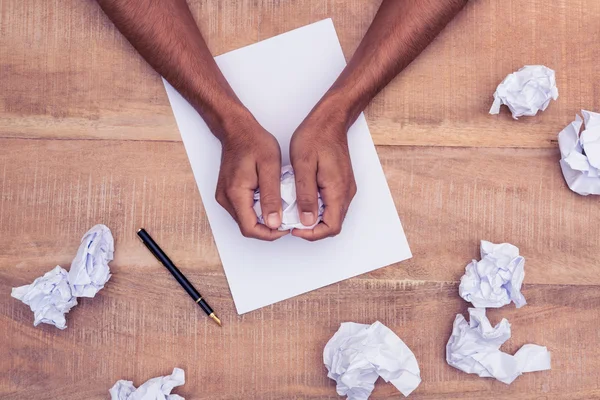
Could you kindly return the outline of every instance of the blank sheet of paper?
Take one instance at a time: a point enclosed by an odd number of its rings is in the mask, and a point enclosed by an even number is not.
[[[214,197],[220,164],[221,147],[200,116],[178,92],[165,81],[165,86],[205,208],[238,313],[242,314],[309,291],[410,258],[411,253],[369,131],[365,118],[361,115],[348,133],[350,152],[358,191],[349,209],[341,234],[336,237],[312,243],[289,235],[274,242],[264,242],[243,237],[234,221],[226,211],[219,206]],[[262,125],[278,139],[282,150],[282,165],[289,165],[289,144],[291,136],[296,128],[335,80],[346,64],[332,21],[327,19],[216,57],[218,65],[240,99]]]

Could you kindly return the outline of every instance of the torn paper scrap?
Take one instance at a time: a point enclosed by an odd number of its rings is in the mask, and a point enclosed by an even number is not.
[[[421,381],[418,363],[413,353],[399,337],[382,323],[378,321],[370,325],[348,322],[342,323],[339,329],[325,346],[323,357],[324,363],[328,371],[328,377],[338,382],[336,388],[339,395],[348,395],[347,400],[364,400],[368,398],[374,388],[375,382],[380,375],[386,382],[391,382],[403,395],[407,396],[418,387]]]
[[[174,387],[180,386],[185,383],[185,375],[183,370],[175,367],[171,375],[153,378],[144,383],[136,389],[132,381],[121,380],[117,381],[109,391],[112,400],[186,400],[182,397],[175,394],[170,394]]]
[[[511,337],[511,329],[509,323],[505,318],[493,328],[485,314],[486,310],[481,308],[468,308],[470,323],[465,320],[462,314],[457,314],[453,326],[453,330],[446,347],[446,358],[449,365],[467,373],[476,374],[481,377],[492,377],[506,384],[511,384],[521,373],[549,370],[551,366],[551,357],[546,347],[532,344],[523,345],[513,356],[499,350],[500,346]]]
[[[555,71],[542,65],[528,65],[509,75],[499,84],[494,94],[494,101],[489,112],[491,114],[499,114],[501,105],[504,104],[508,106],[514,119],[518,119],[521,116],[535,116],[539,110],[544,111],[548,106],[552,99],[556,100],[558,97],[558,90],[556,86]]]
[[[282,201],[282,223],[278,230],[283,231],[293,229],[311,229],[320,222],[324,209],[320,194],[318,194],[318,214],[316,223],[310,226],[303,225],[300,221],[296,198],[296,190],[294,172],[292,166],[283,166],[281,173],[281,184],[280,188]],[[260,203],[260,190],[256,189],[254,196],[254,209],[257,215],[258,222],[264,224],[264,220]]]
[[[561,155],[560,165],[566,182],[571,190],[581,195],[600,195],[600,114],[588,111],[582,110],[584,121],[577,115],[576,120],[572,122],[559,133],[558,139]],[[585,121],[585,129],[579,134],[582,126]]]
[[[470,264],[466,266],[466,271],[461,280],[459,288],[459,294],[465,301],[470,302],[476,307],[489,308],[498,308],[508,304],[513,301],[518,309],[527,303],[521,291],[521,287],[524,279],[524,268],[525,258],[519,255],[519,249],[510,243],[495,244],[482,240],[480,249],[481,257],[480,261],[473,260]]]
[[[66,323],[65,315],[73,306],[77,305],[77,300],[72,294],[71,289],[68,283],[68,275],[66,270],[59,266],[56,267],[42,276],[34,280],[30,285],[26,285],[12,289],[11,296],[30,306],[31,309],[34,313],[34,326],[44,323],[53,325],[60,329],[66,329]]]
[[[114,248],[114,240],[110,229],[106,226],[101,224],[97,224],[84,234],[77,253],[71,264],[69,275],[69,282],[73,295],[80,297],[94,297],[98,291],[102,289],[111,276],[108,263],[113,260]]]

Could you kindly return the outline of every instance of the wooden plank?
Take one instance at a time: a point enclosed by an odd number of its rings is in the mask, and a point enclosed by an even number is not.
[[[579,196],[568,190],[561,175],[556,149],[498,149],[381,147],[378,151],[414,256],[411,260],[367,274],[368,279],[419,280],[442,282],[456,282],[464,272],[464,265],[478,256],[479,240],[484,239],[496,242],[508,241],[518,245],[526,258],[527,282],[549,284],[600,284],[600,266],[597,261],[600,238],[600,203],[597,198]],[[76,250],[81,235],[95,223],[106,223],[113,231],[121,251],[117,251],[115,262],[120,267],[152,262],[152,258],[134,236],[140,226],[146,227],[180,264],[216,275],[223,274],[219,258],[182,143],[111,141],[2,139],[0,149],[1,198],[0,204],[0,262],[3,269],[24,269],[37,276],[57,264],[68,265]]]
[[[93,2],[46,0],[0,0],[0,251],[0,338],[4,350],[0,359],[0,397],[4,399],[106,399],[108,389],[118,378],[132,379],[137,384],[179,366],[186,370],[188,383],[178,392],[190,399],[337,399],[333,382],[328,379],[320,357],[324,345],[342,321],[371,322],[378,319],[395,330],[416,353],[425,382],[411,398],[574,399],[600,398],[598,379],[599,268],[600,206],[597,197],[582,198],[568,190],[559,171],[555,135],[580,108],[597,110],[600,85],[593,63],[599,58],[600,2],[587,0],[565,2],[473,1],[425,53],[383,92],[366,111],[376,144],[407,146],[377,148],[414,255],[411,260],[237,317],[198,192],[160,80],[118,33]],[[468,307],[457,295],[457,283],[469,259],[477,257],[479,239],[517,243],[527,260],[524,292],[529,304],[518,311],[511,306],[489,312],[494,322],[506,316],[513,325],[513,337],[504,350],[513,352],[524,343],[546,344],[553,353],[553,371],[522,376],[511,386],[461,373],[445,364],[444,349],[454,316]],[[352,55],[378,7],[379,1],[222,1],[192,0],[189,5],[216,55],[324,18],[333,17],[346,58]],[[66,332],[47,326],[31,327],[33,316],[26,306],[9,297],[11,287],[25,284],[58,264],[68,267],[82,233],[98,221],[108,224],[115,234],[117,250],[111,281],[95,300],[84,299],[69,315]],[[495,86],[507,74],[523,64],[542,63],[556,69],[561,98],[539,117],[513,122],[505,111],[499,118],[486,115]],[[137,227],[146,226],[211,301],[226,323],[222,331],[210,323],[134,237]],[[378,384],[372,399],[398,398],[391,386]],[[476,149],[472,147],[511,147],[524,149]]]
[[[423,55],[384,91],[366,111],[375,142],[380,145],[410,145],[488,147],[556,147],[556,135],[581,108],[600,110],[597,94],[600,90],[600,80],[594,66],[600,55],[596,40],[600,35],[600,2],[589,0],[560,2],[508,0],[501,3],[485,0],[470,3]],[[180,140],[167,99],[159,79],[118,33],[93,2],[46,0],[0,0],[0,86],[4,95],[0,98],[0,137],[21,137]],[[333,17],[346,57],[351,56],[376,11],[379,1],[336,1],[308,0],[300,2],[233,0],[216,2],[195,0],[189,3],[214,54],[219,54],[324,18]],[[508,74],[524,64],[545,64],[555,69],[561,98],[540,116],[513,121],[505,110],[500,116],[487,116],[495,86]]]
[[[530,304],[517,311],[512,305],[489,313],[494,323],[505,317],[512,323],[513,337],[502,349],[511,353],[527,342],[546,345],[552,353],[552,371],[522,375],[511,386],[466,374],[448,366],[445,361],[445,347],[456,312],[466,313],[467,304],[457,296],[457,284],[419,283],[372,280],[349,280],[243,316],[236,316],[224,277],[193,270],[188,277],[208,290],[211,302],[223,317],[224,325],[220,330],[194,306],[168,274],[155,263],[142,262],[135,265],[120,266],[103,291],[95,299],[85,299],[69,313],[67,330],[61,331],[49,326],[31,327],[32,314],[26,306],[13,299],[0,302],[0,338],[10,346],[6,356],[0,358],[0,396],[4,399],[106,399],[108,390],[117,379],[126,378],[139,384],[150,377],[168,373],[177,365],[185,370],[188,383],[176,392],[188,399],[337,399],[333,382],[328,379],[322,361],[322,348],[343,321],[369,323],[378,319],[395,331],[414,352],[420,364],[423,382],[411,398],[418,399],[461,398],[524,399],[555,398],[590,399],[599,396],[597,376],[600,358],[597,327],[600,322],[600,291],[597,286],[527,285],[524,292]],[[7,294],[11,286],[23,284],[31,277],[22,270],[15,274],[2,270],[0,274],[0,292]],[[379,382],[371,399],[391,399],[400,396],[392,386]]]

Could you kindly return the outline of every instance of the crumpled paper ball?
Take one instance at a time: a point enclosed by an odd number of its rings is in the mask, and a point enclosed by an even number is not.
[[[567,184],[572,191],[585,196],[591,194],[596,195],[600,195],[600,114],[584,110],[582,110],[584,121],[577,115],[576,120],[571,123],[560,132],[558,136],[558,140],[561,154],[560,166],[564,177]],[[585,121],[585,129],[579,134],[582,126]]]
[[[525,258],[519,255],[519,250],[516,246],[507,243],[497,244],[482,240],[480,249],[481,257],[480,261],[473,260],[466,268],[459,287],[459,294],[465,301],[470,302],[477,308],[499,308],[513,301],[518,309],[527,303],[521,292],[521,288],[524,277],[524,268]]]
[[[30,306],[32,312],[34,312],[34,327],[42,323],[53,325],[62,330],[66,328],[66,319],[64,314],[68,313],[73,306],[77,305],[77,300],[72,294],[68,281],[68,274],[66,270],[59,266],[56,267],[42,276],[35,279],[31,284],[18,287],[12,289],[11,296]]]
[[[339,395],[347,395],[347,400],[367,400],[374,388],[374,382],[381,376],[386,382],[390,382],[406,397],[418,387],[421,381],[418,363],[413,353],[403,341],[392,331],[381,322],[377,321],[371,325],[348,322],[342,323],[339,329],[326,345],[323,354],[323,360],[328,372],[328,377],[337,382],[336,389]]]
[[[462,314],[457,314],[453,326],[453,330],[446,347],[446,362],[453,367],[470,374],[476,374],[481,377],[492,377],[506,384],[510,384],[523,373],[547,370],[551,369],[551,359],[550,354],[546,347],[533,344],[525,344],[513,355],[500,351],[500,347],[511,337],[511,327],[508,320],[504,319],[494,327],[485,315],[487,310],[480,308],[468,308],[470,322],[466,321]]]
[[[97,224],[83,235],[80,246],[76,255],[71,264],[69,275],[69,282],[73,295],[79,297],[86,297],[93,298],[98,291],[102,289],[111,276],[108,263],[113,260],[114,248],[114,240],[109,228],[102,224]]]
[[[34,327],[41,323],[47,323],[55,326],[60,329],[66,329],[66,322],[65,315],[73,306],[77,305],[76,297],[93,297],[101,289],[111,276],[108,262],[113,259],[114,247],[114,241],[109,228],[102,224],[98,224],[91,228],[83,237],[76,256],[73,260],[69,272],[58,266],[30,284],[12,289],[12,297],[19,299],[29,306],[34,313]]]
[[[112,400],[186,400],[177,394],[169,394],[174,388],[185,384],[185,374],[183,370],[175,367],[171,375],[153,378],[147,381],[136,389],[132,381],[121,380],[117,381],[109,391]]]
[[[528,65],[509,75],[499,84],[494,94],[494,101],[489,112],[491,114],[499,114],[501,105],[503,104],[508,106],[514,119],[518,119],[521,116],[535,116],[539,110],[544,111],[548,106],[552,99],[556,100],[558,97],[558,90],[556,86],[555,71],[542,65]]]
[[[283,231],[293,229],[312,229],[320,222],[324,211],[324,206],[319,193],[318,196],[318,213],[316,223],[310,226],[303,225],[300,220],[296,198],[296,190],[294,172],[292,166],[283,166],[281,172],[281,181],[282,215],[282,222],[278,230]],[[265,224],[260,203],[260,190],[256,189],[254,196],[254,207],[259,223]]]

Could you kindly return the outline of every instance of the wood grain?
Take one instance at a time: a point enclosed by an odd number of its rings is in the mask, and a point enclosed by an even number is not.
[[[415,258],[241,317],[236,316],[217,253],[182,143],[155,142],[4,139],[1,151],[3,177],[0,228],[0,248],[5,249],[0,260],[3,301],[0,312],[11,355],[1,362],[0,376],[9,376],[0,387],[0,395],[27,394],[39,399],[48,394],[99,399],[119,376],[139,379],[165,373],[174,365],[185,366],[190,384],[182,393],[205,399],[252,398],[334,398],[319,358],[322,347],[341,321],[382,321],[397,331],[417,353],[426,381],[415,398],[478,397],[486,390],[498,390],[498,395],[538,393],[567,393],[558,382],[576,378],[588,382],[574,391],[592,389],[593,373],[584,368],[595,368],[597,307],[600,300],[598,249],[600,234],[600,206],[597,200],[574,195],[565,186],[557,164],[556,150],[383,147],[378,150]],[[457,296],[457,283],[467,262],[477,255],[479,238],[498,241],[508,240],[520,246],[527,259],[526,296],[530,304],[517,313],[510,306],[492,315],[509,317],[515,328],[514,343],[537,342],[551,347],[556,366],[548,376],[522,378],[511,387],[462,375],[444,364],[444,346],[455,313],[467,308]],[[117,252],[112,267],[114,275],[100,299],[86,300],[69,314],[69,328],[61,333],[50,327],[32,328],[29,308],[8,297],[10,287],[25,284],[57,264],[67,266],[77,249],[79,235],[96,222],[106,223],[114,230]],[[202,290],[224,318],[224,331],[217,330],[179,293],[177,286],[134,236],[137,226],[148,227],[192,281],[201,283]],[[377,399],[393,395],[393,389],[380,387]],[[572,321],[577,321],[577,331],[565,338]],[[218,377],[218,381],[202,385],[209,377]],[[56,363],[67,366],[54,371]],[[49,345],[42,355],[35,353]],[[587,232],[576,240],[578,232]]]
[[[378,319],[397,332],[418,357],[424,380],[411,399],[600,399],[600,333],[600,202],[597,197],[580,197],[567,189],[559,169],[555,135],[582,108],[599,111],[600,3],[594,0],[550,1],[472,1],[427,50],[369,106],[366,114],[387,179],[414,255],[412,259],[237,317],[196,185],[161,82],[90,0],[0,0],[0,344],[0,399],[105,399],[116,379],[131,379],[137,384],[181,366],[186,371],[187,383],[175,391],[188,399],[339,399],[322,363],[322,348],[343,320],[368,323]],[[509,386],[459,372],[445,363],[445,347],[456,312],[466,313],[467,304],[457,296],[457,284],[466,264],[477,256],[479,239],[518,244],[527,261],[524,292],[529,304],[518,311],[511,306],[488,312],[494,322],[506,316],[512,324],[513,336],[503,349],[512,353],[525,342],[547,345],[554,363],[550,372],[526,374]],[[379,0],[220,1],[192,0],[189,4],[214,54],[220,54],[324,18],[332,17],[347,59],[353,53],[379,5]],[[111,227],[117,243],[112,278],[95,299],[84,299],[69,315],[65,332],[46,325],[33,328],[30,309],[9,296],[11,287],[25,284],[58,264],[68,267],[83,232],[99,221]],[[538,117],[513,121],[505,110],[499,117],[487,116],[493,90],[506,74],[526,64],[543,63],[555,69],[561,97]],[[225,323],[221,330],[208,321],[135,237],[135,230],[145,225],[216,308]],[[371,399],[396,399],[399,395],[392,386],[378,383]]]
[[[554,148],[557,133],[582,109],[599,110],[600,74],[594,64],[600,57],[597,39],[600,35],[600,2],[589,0],[553,1],[506,1],[483,0],[471,2],[430,47],[374,101],[366,113],[376,145],[405,145]],[[0,58],[1,62],[0,133],[2,137],[99,138],[137,140],[180,140],[166,96],[157,76],[130,47],[91,0],[0,0]],[[316,0],[304,1],[190,1],[190,5],[214,53],[219,54],[324,18],[332,17],[347,59],[353,53],[377,9],[379,0],[353,1]],[[515,123],[505,109],[500,116],[487,115],[495,87],[509,73],[524,65],[540,63],[556,70],[560,97],[539,118],[523,118]]]
[[[509,386],[496,381],[465,374],[445,364],[445,347],[456,313],[466,313],[466,303],[457,296],[457,283],[415,283],[387,280],[353,279],[241,316],[236,316],[224,278],[193,271],[187,276],[193,281],[199,281],[211,291],[210,299],[225,317],[222,330],[212,323],[184,296],[164,296],[179,290],[175,282],[157,266],[146,265],[123,272],[119,269],[104,291],[92,300],[86,299],[69,314],[67,330],[63,331],[47,326],[32,328],[32,313],[21,305],[2,303],[0,317],[4,339],[10,339],[9,357],[2,359],[2,399],[42,398],[81,399],[106,399],[108,388],[119,378],[132,379],[137,384],[150,377],[167,373],[176,365],[185,369],[188,383],[176,392],[190,399],[337,399],[333,382],[328,379],[322,361],[323,346],[343,321],[370,322],[380,320],[400,335],[418,358],[424,381],[411,398],[420,399],[461,398],[477,399],[490,397],[496,399],[573,398],[590,399],[598,395],[596,365],[592,360],[600,358],[597,327],[599,322],[600,292],[596,286],[580,286],[576,293],[567,285],[528,285],[525,292],[530,304],[519,310],[509,307],[489,313],[495,323],[505,316],[512,324],[513,336],[502,349],[512,353],[525,343],[541,343],[552,351],[553,369],[549,372],[525,374]],[[374,399],[400,398],[393,386],[379,383],[373,395]],[[3,294],[23,280],[3,273],[0,290]],[[368,298],[358,303],[356,298]]]
[[[478,255],[479,240],[509,241],[519,246],[527,259],[527,282],[545,284],[600,284],[600,265],[597,261],[600,242],[600,203],[596,197],[582,197],[568,190],[560,172],[557,150],[541,149],[486,149],[407,147],[379,147],[378,152],[415,258],[391,268],[371,272],[370,276],[382,279],[454,282],[464,273],[464,266]],[[134,236],[140,226],[146,227],[180,263],[197,267],[214,274],[223,274],[220,261],[182,143],[112,141],[4,139],[0,150],[3,181],[0,205],[0,263],[28,270],[35,276],[57,264],[69,265],[82,233],[98,222],[108,224],[126,251],[116,253],[115,263],[119,266],[153,262],[153,258]]]

